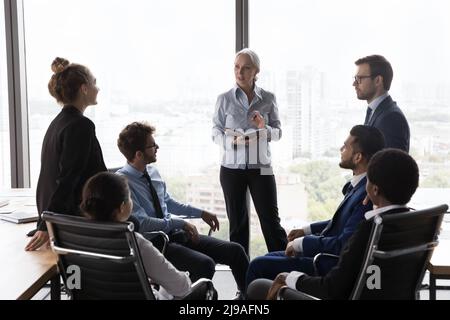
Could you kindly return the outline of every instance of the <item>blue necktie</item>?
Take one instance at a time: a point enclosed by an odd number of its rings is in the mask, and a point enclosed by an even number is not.
[[[344,185],[342,189],[342,193],[344,196],[348,194],[353,188],[353,187],[350,181],[348,182]]]
[[[346,191],[345,195],[347,195],[352,191],[353,187],[353,186],[350,182],[349,184]]]
[[[367,107],[365,121],[364,120],[364,125],[368,125],[369,121],[372,111],[369,107]]]

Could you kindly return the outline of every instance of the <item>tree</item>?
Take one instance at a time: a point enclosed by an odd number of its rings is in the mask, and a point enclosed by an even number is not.
[[[250,258],[251,260],[259,256],[264,256],[267,252],[267,247],[264,238],[261,234],[257,235],[252,234],[252,236],[250,244]]]
[[[306,191],[308,194],[308,218],[313,221],[329,219],[333,214],[342,197],[341,191],[343,182],[342,179],[341,171],[335,162],[320,160],[318,161],[312,161],[294,166],[290,168],[290,172],[299,173],[305,186]]]
[[[186,177],[182,177],[176,176],[178,177],[171,177],[167,179],[166,180],[167,189],[171,197],[175,199],[180,202],[185,202],[186,200],[187,186],[187,179]]]
[[[420,186],[426,188],[450,188],[450,170],[443,170],[436,172],[431,175],[426,177],[422,182],[421,180]]]

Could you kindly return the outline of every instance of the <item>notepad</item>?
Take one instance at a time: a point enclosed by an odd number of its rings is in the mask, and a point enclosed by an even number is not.
[[[31,211],[26,211],[18,210],[8,214],[2,214],[0,215],[0,219],[3,220],[19,224],[22,223],[37,221],[39,217],[38,213],[35,210]]]
[[[265,133],[266,131],[266,129],[265,128],[261,129],[257,129],[251,128],[246,130],[240,129],[228,129],[228,127],[225,131],[225,134],[228,136],[232,136],[244,138],[244,137],[253,138],[257,138],[259,134]]]

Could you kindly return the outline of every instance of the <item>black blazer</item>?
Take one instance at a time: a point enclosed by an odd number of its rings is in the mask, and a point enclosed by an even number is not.
[[[385,140],[385,148],[397,148],[409,152],[410,140],[410,129],[407,120],[395,101],[394,102],[390,96],[388,96],[379,104],[374,113],[367,124],[367,125],[375,127],[383,133]]]
[[[362,266],[372,227],[373,222],[373,218],[369,220],[363,220],[359,225],[357,230],[349,240],[340,255],[338,264],[324,277],[314,277],[306,275],[300,277],[297,281],[296,286],[297,290],[304,292],[322,299],[349,299]],[[389,292],[394,296],[408,298],[409,291],[405,290],[405,286],[409,286],[409,284],[401,285],[392,279],[382,278],[382,285],[384,293]],[[380,290],[364,290],[361,299],[383,299]],[[404,212],[405,208],[400,208],[385,212],[384,215],[389,214]],[[401,272],[414,272],[410,270],[404,270]]]
[[[92,176],[99,172],[107,171],[100,146],[95,134],[95,127],[94,123],[73,106],[65,106],[51,123],[44,137],[41,155],[41,168],[37,187],[36,200],[39,214],[47,210],[63,214],[75,215],[79,213],[79,205],[81,201],[81,193],[84,183]],[[38,230],[46,230],[46,225],[39,220],[38,225]]]

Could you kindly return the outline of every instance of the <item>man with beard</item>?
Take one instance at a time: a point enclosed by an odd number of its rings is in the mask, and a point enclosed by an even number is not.
[[[125,127],[121,132],[118,139],[118,145],[120,152],[127,158],[127,164],[116,172],[127,178],[133,203],[132,214],[139,222],[139,232],[144,234],[153,231],[162,231],[168,234],[170,241],[167,246],[165,256],[178,270],[189,271],[191,280],[194,282],[201,278],[213,278],[216,262],[230,266],[239,291],[243,290],[245,283],[245,273],[248,267],[248,258],[241,244],[199,234],[195,225],[187,221],[182,217],[193,218],[200,218],[210,226],[212,231],[219,230],[219,222],[215,214],[194,207],[180,202],[170,196],[166,184],[156,167],[151,165],[157,161],[157,154],[159,147],[153,136],[155,128],[145,123],[133,122]],[[160,245],[153,239],[157,247]],[[236,298],[241,297],[240,291]]]
[[[382,133],[374,127],[359,125],[352,127],[349,135],[340,150],[341,156],[340,168],[351,169],[353,173],[351,181],[347,182],[343,189],[344,198],[338,207],[332,219],[313,223],[302,228],[292,230],[288,236],[288,244],[285,251],[271,252],[264,256],[258,257],[251,262],[247,274],[246,281],[247,285],[257,278],[264,278],[273,280],[279,273],[284,272],[299,271],[310,275],[314,275],[313,257],[319,253],[326,253],[338,255],[359,224],[364,218],[364,213],[372,209],[372,202],[364,206],[363,201],[366,196],[366,172],[369,161],[376,152],[384,148],[384,139]],[[339,261],[336,259],[320,259],[318,269],[323,276]]]

